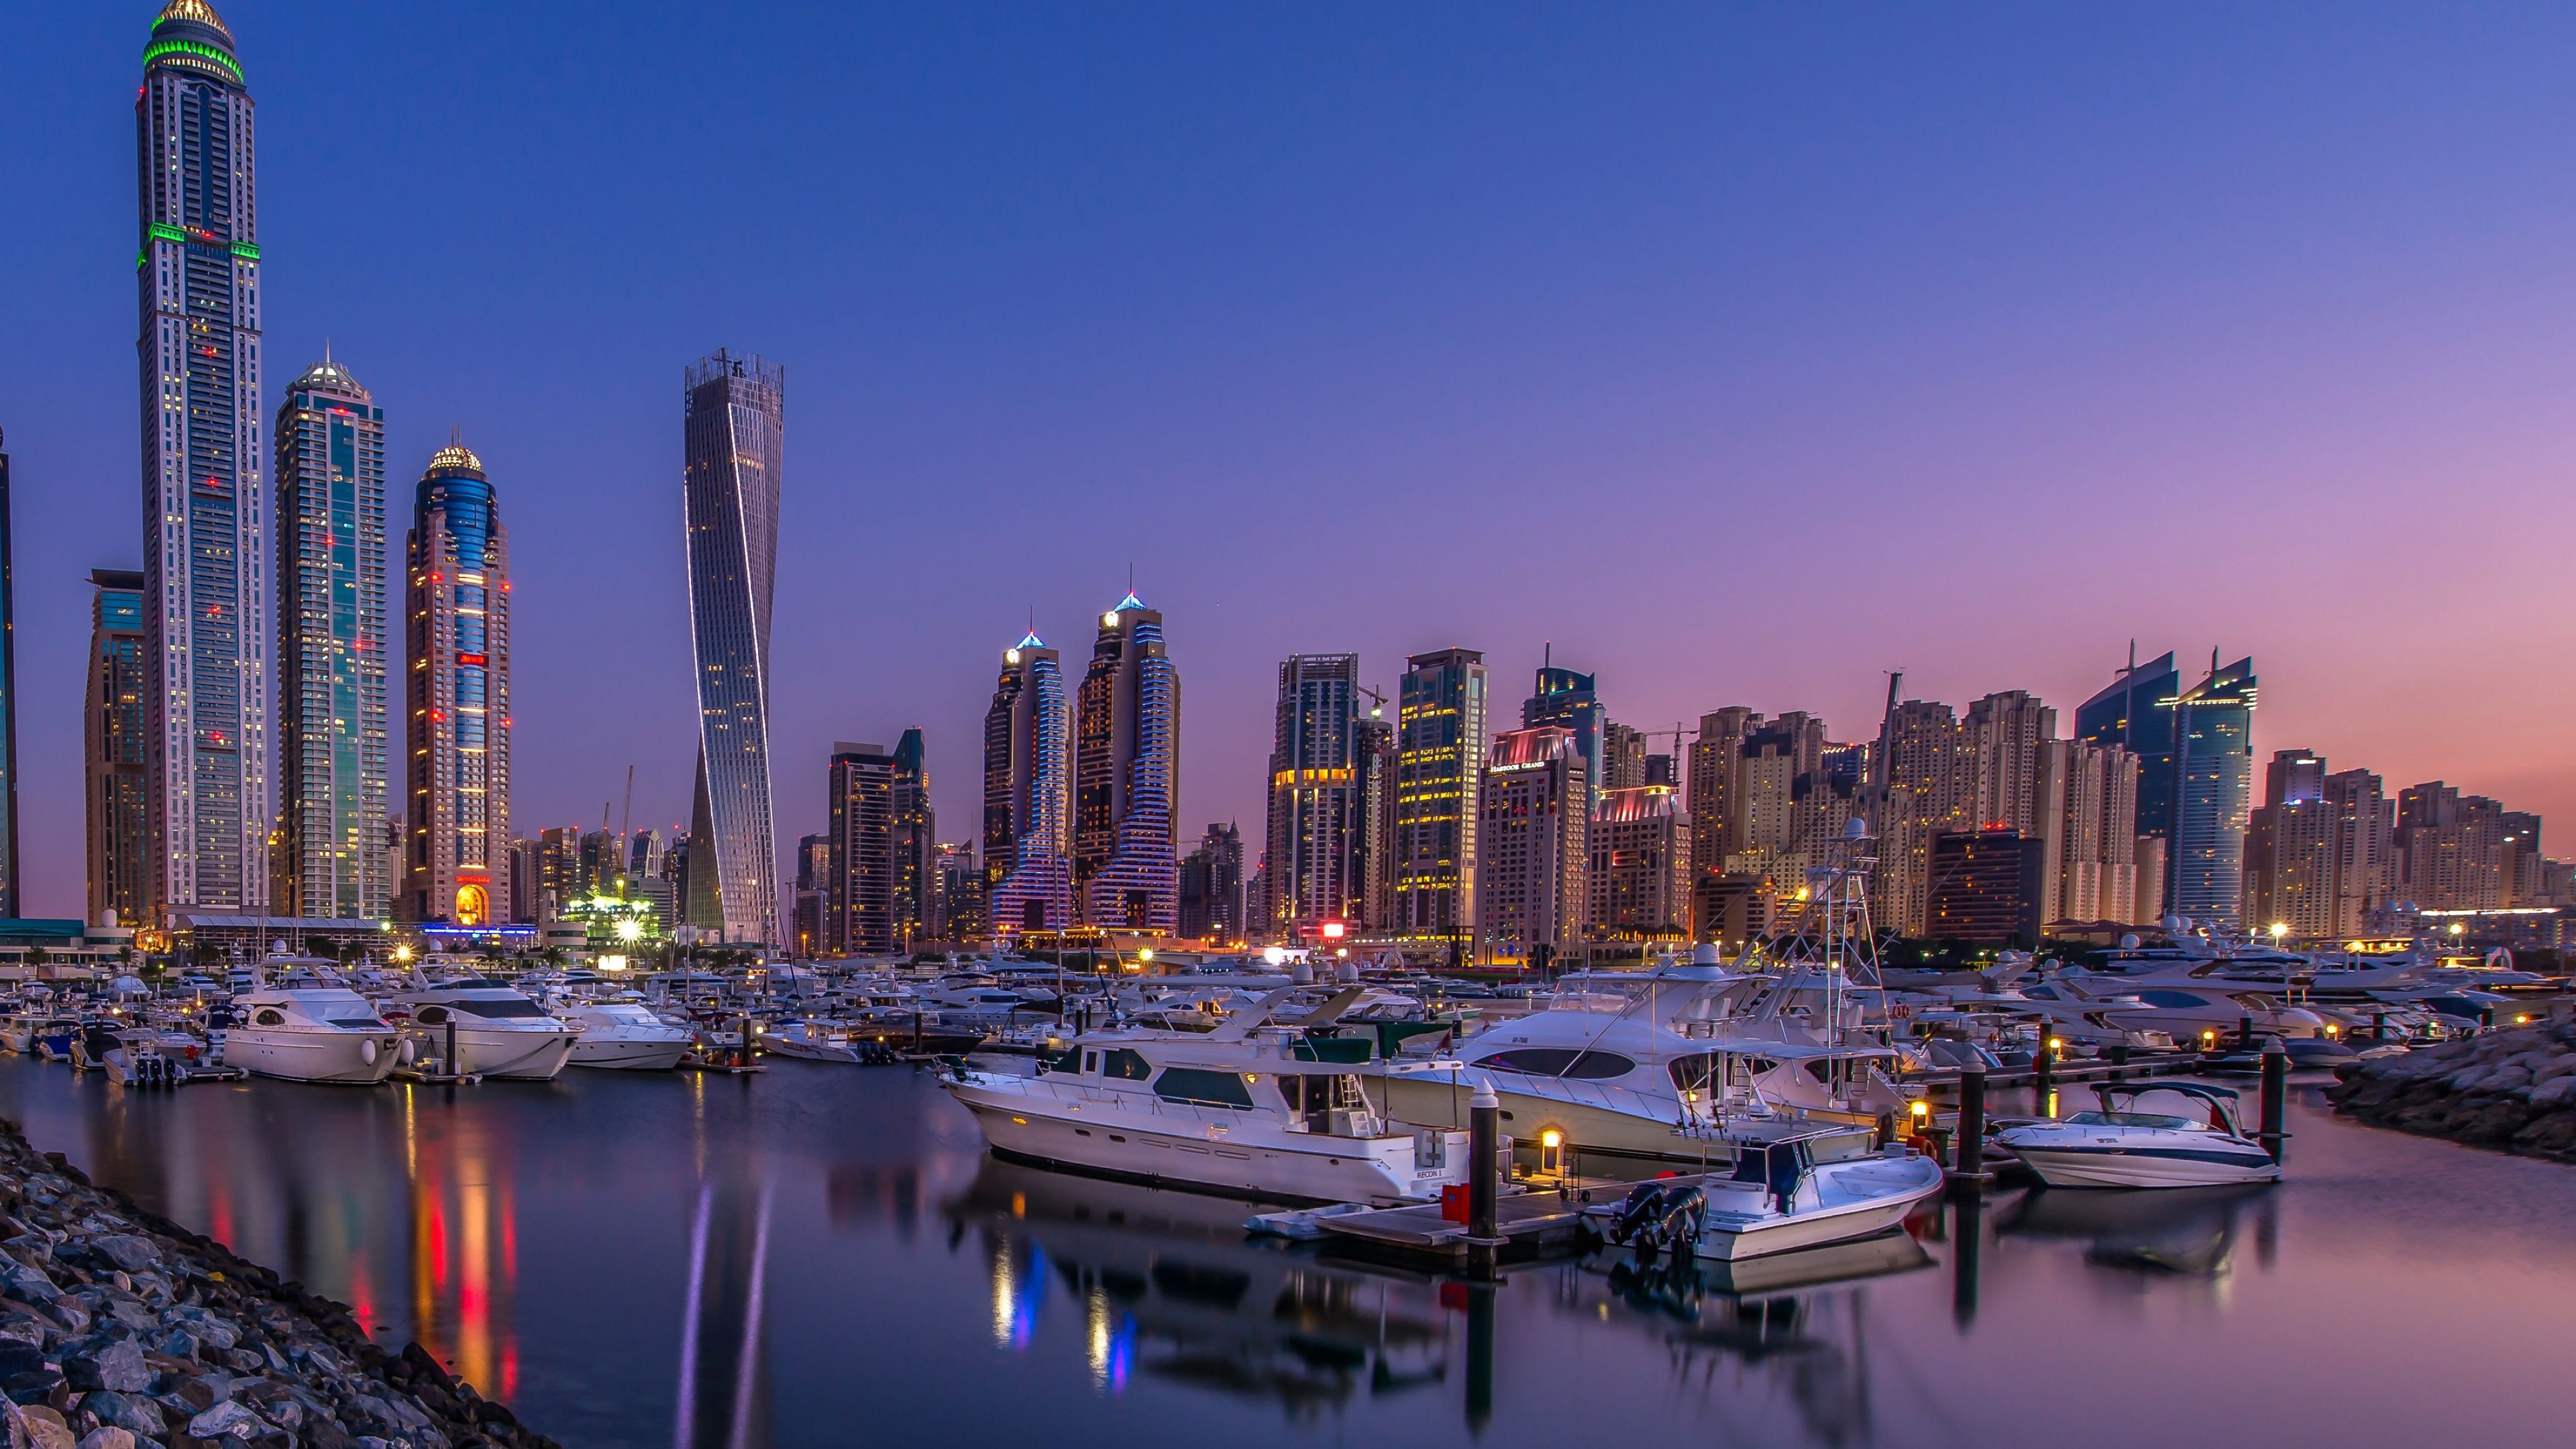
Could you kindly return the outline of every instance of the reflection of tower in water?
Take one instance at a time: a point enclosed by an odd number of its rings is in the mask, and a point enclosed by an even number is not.
[[[765,1270],[771,1212],[771,1184],[732,1176],[702,1183],[693,1220],[674,1438],[675,1449],[763,1449],[772,1442],[771,1391],[763,1334]]]
[[[414,1331],[425,1348],[460,1379],[505,1402],[515,1396],[519,1364],[512,1313],[517,1267],[515,1201],[506,1172],[496,1171],[488,1124],[463,1112],[435,1119],[427,1132],[415,1111],[419,1089],[403,1085],[406,1159],[412,1193],[411,1293]]]

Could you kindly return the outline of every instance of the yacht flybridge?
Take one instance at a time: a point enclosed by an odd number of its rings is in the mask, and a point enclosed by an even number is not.
[[[445,1055],[452,1031],[455,1061],[446,1068],[452,1072],[504,1079],[551,1080],[564,1069],[579,1034],[518,990],[483,978],[467,977],[407,989],[396,998],[414,1025],[426,1032],[433,1053]]]
[[[1467,1182],[1468,1133],[1391,1124],[1359,1069],[1370,1046],[1365,1040],[1308,1039],[1308,1017],[1273,1027],[1268,1018],[1288,995],[1283,989],[1240,1011],[1212,1032],[1109,1030],[1082,1035],[1033,1077],[960,1069],[942,1084],[971,1111],[996,1153],[1116,1175],[1285,1201],[1398,1203],[1435,1198],[1442,1187]]]

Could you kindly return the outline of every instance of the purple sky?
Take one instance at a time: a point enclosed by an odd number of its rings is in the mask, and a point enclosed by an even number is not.
[[[1930,699],[2030,687],[2069,714],[2126,652],[2253,653],[2264,684],[2256,747],[2309,746],[2403,784],[2437,776],[2576,823],[2565,557],[2576,386],[2576,11],[2297,7],[1747,8],[806,6],[580,3],[338,7],[222,0],[257,98],[269,396],[328,340],[387,409],[397,518],[429,454],[457,424],[501,488],[517,572],[518,828],[596,821],[634,763],[639,824],[684,817],[695,735],[679,552],[680,368],[720,344],[785,361],[789,421],[774,706],[781,835],[819,829],[827,746],[925,725],[945,835],[966,834],[977,810],[979,726],[999,654],[1027,621],[1076,660],[1133,566],[1184,677],[1183,821],[1259,820],[1274,666],[1289,651],[1357,650],[1381,689],[1410,650],[1484,648],[1509,715],[1541,653],[1598,673],[1613,718],[1654,729],[1727,703],[1822,712],[1838,739],[1869,734],[1888,667]],[[30,913],[80,910],[79,699],[90,569],[138,555],[132,94],[153,4],[118,0],[18,15],[0,55],[0,176],[7,179],[0,416],[17,472],[20,740]]]

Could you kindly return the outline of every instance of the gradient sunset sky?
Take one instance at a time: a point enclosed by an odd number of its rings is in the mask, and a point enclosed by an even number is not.
[[[222,0],[258,104],[266,413],[326,341],[387,409],[391,556],[427,455],[458,426],[500,488],[516,569],[517,829],[591,825],[635,764],[637,824],[685,819],[695,727],[680,561],[681,367],[721,344],[783,361],[789,386],[773,727],[782,838],[821,828],[827,747],[925,726],[944,836],[974,830],[982,717],[1002,649],[1035,620],[1075,667],[1128,578],[1162,611],[1183,681],[1182,827],[1235,818],[1257,838],[1276,662],[1288,652],[1353,650],[1388,691],[1409,651],[1483,648],[1507,724],[1542,653],[1598,673],[1613,719],[1657,729],[1725,704],[1821,712],[1839,740],[1872,734],[1888,668],[1920,699],[2028,687],[2070,715],[2128,651],[2257,660],[2257,751],[2307,746],[2401,786],[2440,776],[2576,830],[2566,559],[2576,512],[2576,10],[2543,7],[1143,5],[296,4]],[[15,465],[19,738],[29,914],[81,911],[80,696],[92,567],[135,567],[140,547],[133,93],[154,3],[105,0],[14,13],[0,49],[0,424]]]

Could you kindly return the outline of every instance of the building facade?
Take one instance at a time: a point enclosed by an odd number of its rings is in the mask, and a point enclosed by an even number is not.
[[[1387,933],[1415,940],[1449,942],[1453,955],[1463,959],[1473,932],[1477,871],[1475,796],[1483,773],[1488,697],[1487,671],[1479,651],[1452,649],[1411,656],[1400,687],[1396,779],[1393,911]]]
[[[2056,740],[2050,748],[2057,759],[2051,769],[2062,781],[2057,831],[2057,884],[2054,899],[2043,911],[2044,924],[2057,921],[2139,923],[2155,918],[2140,910],[2135,802],[2139,773],[2138,758],[2120,746]],[[2149,882],[2150,898],[2160,899],[2160,863],[2156,880]]]
[[[1361,877],[1365,823],[1359,724],[1359,664],[1356,654],[1294,655],[1279,666],[1272,751],[1269,757],[1267,831],[1268,933],[1284,939],[1326,921],[1354,921],[1365,913],[1366,891]]]
[[[1373,932],[1387,932],[1394,915],[1396,838],[1395,807],[1397,795],[1397,732],[1395,722],[1383,718],[1383,706],[1375,703],[1368,714],[1356,723],[1359,810],[1360,814],[1357,874],[1363,924]]]
[[[2247,925],[2243,907],[2244,852],[2252,805],[2252,725],[2258,685],[2249,658],[2221,668],[2214,657],[2211,675],[2178,696],[2174,714],[2177,752],[2170,910],[2222,930],[2235,930]]]
[[[2041,843],[2008,826],[1940,832],[1933,840],[1929,857],[1932,875],[1924,935],[1932,939],[1982,946],[2035,946],[2040,938],[2045,856]]]
[[[148,908],[150,834],[147,815],[148,721],[144,620],[145,575],[141,571],[94,570],[93,623],[84,706],[84,788],[87,853],[87,921],[103,925],[112,910],[119,924],[143,921]]]
[[[823,883],[823,949],[841,955],[881,955],[900,949],[904,943],[898,913],[896,827],[896,754],[877,744],[843,742],[834,746],[829,768],[827,861]]]
[[[1592,791],[1573,731],[1563,726],[1538,726],[1495,736],[1484,766],[1477,807],[1479,860],[1475,963],[1480,966],[1543,968],[1577,944],[1588,911],[1586,833]]]
[[[284,915],[318,918],[386,918],[393,887],[380,846],[388,787],[386,675],[389,639],[385,585],[387,518],[382,410],[345,367],[326,358],[294,379],[274,423],[276,642],[278,775],[283,897],[272,904]]]
[[[1974,784],[1973,763],[1965,732],[1949,704],[1908,700],[1896,706],[1887,717],[1881,742],[1884,786],[1876,832],[1880,842],[1874,898],[1883,921],[1901,934],[1922,936],[1928,925],[1928,895],[1932,879],[1932,844],[1942,833],[1966,828]]]
[[[770,650],[777,532],[783,474],[783,367],[720,349],[686,369],[684,430],[686,561],[699,708],[700,748],[691,829],[693,855],[685,917],[690,925],[728,942],[776,942],[779,937],[768,723]]]
[[[438,451],[418,485],[406,549],[407,612],[406,715],[407,732],[406,881],[395,914],[406,921],[476,926],[512,919],[506,854],[511,837],[510,584],[507,538],[495,492],[479,458],[459,444]]]
[[[982,845],[985,888],[985,930],[996,936],[1063,930],[1073,923],[1073,891],[1069,849],[1070,703],[1058,655],[1032,631],[1004,653],[999,680],[985,719]]]
[[[2138,759],[2135,834],[2159,842],[2146,853],[2164,864],[2151,892],[2142,888],[2137,897],[2143,906],[2151,893],[2158,904],[2170,898],[2180,772],[2176,711],[2182,687],[2174,653],[2169,652],[2143,666],[2136,664],[2134,643],[2127,663],[2112,682],[2076,709],[2073,734],[2079,742],[2122,747]]]
[[[139,159],[139,288],[142,431],[150,897],[156,915],[178,908],[265,912],[268,890],[266,537],[261,479],[259,254],[256,225],[253,107],[229,30],[205,0],[169,0],[153,25],[136,106]]]
[[[1599,703],[1596,676],[1554,666],[1550,662],[1537,671],[1532,695],[1525,699],[1521,712],[1523,728],[1550,725],[1565,727],[1573,733],[1576,749],[1583,755],[1593,797],[1597,803],[1608,774],[1607,749],[1609,725],[1604,707]]]
[[[1083,924],[1098,928],[1168,936],[1177,930],[1178,866],[1175,816],[1181,698],[1177,672],[1165,649],[1163,616],[1129,593],[1101,617],[1091,660],[1076,697],[1072,853],[1076,901]]]
[[[1210,941],[1249,940],[1243,842],[1239,829],[1232,823],[1209,823],[1197,848],[1182,860],[1178,934],[1187,939]]]
[[[1663,786],[1642,786],[1603,793],[1588,828],[1588,922],[1594,933],[1617,939],[1690,936],[1694,918],[1691,889],[1690,822],[1673,789]]]
[[[895,928],[898,942],[905,947],[939,937],[942,930],[941,888],[937,862],[939,848],[923,730],[915,726],[903,730],[894,751],[892,847]]]

